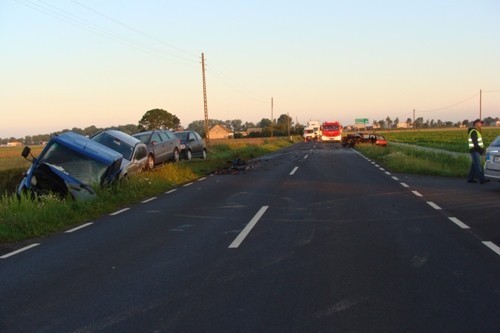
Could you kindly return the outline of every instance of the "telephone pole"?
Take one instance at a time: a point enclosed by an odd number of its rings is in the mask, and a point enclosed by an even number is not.
[[[271,123],[272,121],[271,126],[271,138],[273,138],[274,121],[273,116],[273,96],[271,99]]]
[[[204,53],[202,53],[202,68],[203,88],[204,109],[205,128],[205,132],[206,142],[207,146],[210,146],[209,129],[208,113],[207,100],[206,85],[205,72],[205,68]]]
[[[482,120],[482,89],[480,89],[479,100],[479,119]]]

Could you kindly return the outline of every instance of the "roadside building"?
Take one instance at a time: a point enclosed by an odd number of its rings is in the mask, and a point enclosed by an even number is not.
[[[225,139],[232,138],[233,136],[233,132],[224,126],[218,124],[213,127],[209,130],[209,135],[210,139]]]

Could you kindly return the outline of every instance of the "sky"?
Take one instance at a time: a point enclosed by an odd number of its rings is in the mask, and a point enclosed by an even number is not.
[[[368,118],[370,123],[387,118],[405,121],[413,116],[445,121],[472,120],[480,116],[500,118],[500,0],[355,0],[351,1],[239,0],[0,0],[0,138],[52,133],[66,129],[137,124],[148,110],[159,108],[176,115],[185,127],[192,121],[204,119],[204,110],[201,54],[205,59],[208,115],[210,119],[229,120],[237,119],[256,123],[263,119],[288,114],[295,123],[305,124],[309,120],[339,120],[343,125],[354,124],[357,118]]]

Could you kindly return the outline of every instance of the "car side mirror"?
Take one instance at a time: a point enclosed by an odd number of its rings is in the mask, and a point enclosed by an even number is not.
[[[23,158],[27,159],[27,158],[30,154],[31,152],[31,148],[27,146],[25,146],[21,154]]]
[[[35,158],[31,153],[31,148],[29,146],[25,146],[23,149],[23,151],[21,153],[22,157],[29,161],[33,163],[33,162],[35,159]],[[27,158],[30,156],[31,156],[31,159]]]

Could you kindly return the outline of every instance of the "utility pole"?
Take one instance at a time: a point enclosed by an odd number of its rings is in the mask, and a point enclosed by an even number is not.
[[[480,95],[479,104],[479,119],[482,120],[482,89],[480,89],[480,92],[479,97]]]
[[[271,123],[272,121],[271,126],[271,138],[273,138],[274,121],[273,114],[273,96],[271,99]]]
[[[205,129],[206,144],[210,147],[209,128],[208,113],[207,100],[206,85],[205,72],[205,68],[204,53],[202,53],[202,68],[203,88],[204,108]]]
[[[290,131],[291,121],[291,117],[290,119],[289,114],[287,111],[287,131],[288,136],[290,139],[291,141]]]
[[[413,109],[413,129],[415,132],[416,128],[415,115],[415,109]]]

